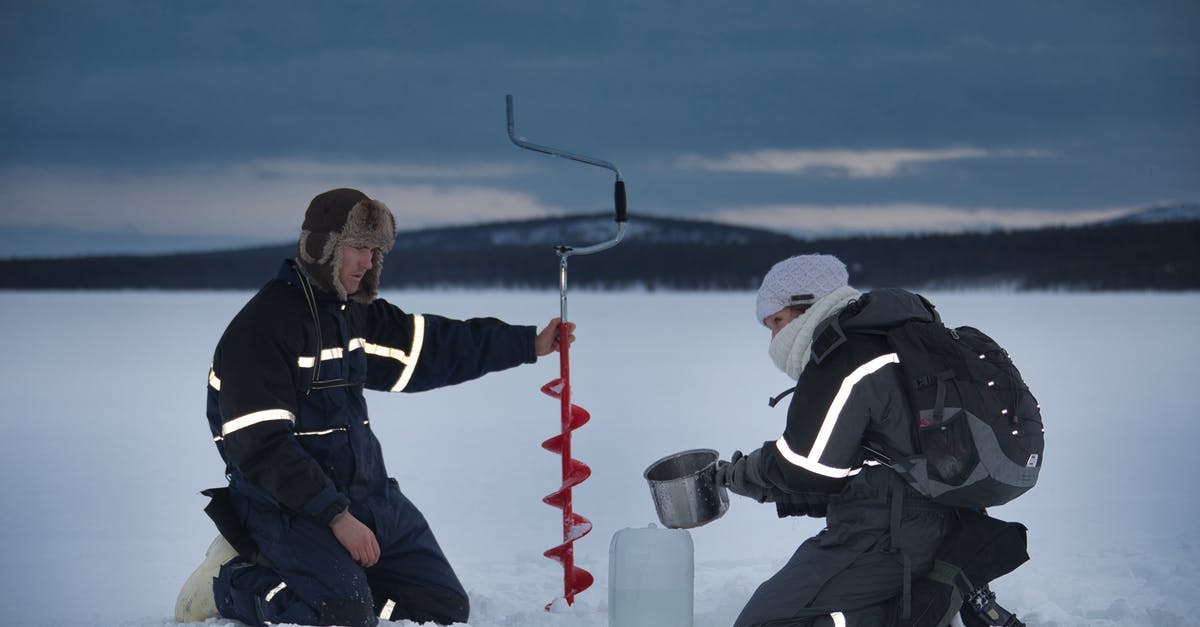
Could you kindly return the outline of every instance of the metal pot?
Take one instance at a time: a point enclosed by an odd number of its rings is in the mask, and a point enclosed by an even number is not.
[[[701,526],[719,518],[727,511],[729,502],[727,490],[716,483],[716,468],[719,452],[709,449],[694,449],[673,454],[656,461],[645,470],[644,477],[648,482],[659,520],[668,528],[684,529]]]

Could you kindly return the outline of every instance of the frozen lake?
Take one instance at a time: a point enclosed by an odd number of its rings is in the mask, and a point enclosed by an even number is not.
[[[510,625],[607,625],[608,549],[614,531],[656,522],[642,470],[662,455],[692,447],[749,451],[782,432],[786,408],[769,409],[765,400],[790,386],[766,356],[769,333],[754,321],[753,293],[574,292],[570,296],[571,319],[580,325],[571,356],[575,402],[590,411],[593,420],[574,435],[574,455],[592,466],[593,477],[574,490],[575,510],[593,520],[596,529],[576,544],[577,559],[598,581],[564,614],[546,614],[541,607],[561,592],[561,569],[540,553],[560,541],[560,513],[540,501],[558,486],[559,460],[539,446],[558,430],[559,405],[538,390],[558,373],[557,356],[456,387],[412,395],[371,394],[372,425],[382,442],[390,472],[426,515],[472,597],[474,627]],[[9,349],[2,367],[5,437],[0,440],[0,621],[20,625],[170,625],[175,594],[215,534],[198,491],[223,483],[222,468],[203,418],[206,377],[215,341],[249,292],[0,292],[0,319]],[[1192,478],[1200,421],[1194,387],[1200,336],[1200,294],[1095,294],[984,292],[927,293],[948,323],[980,326],[1009,350],[1043,407],[1048,446],[1041,482],[1030,494],[992,514],[1028,525],[1031,561],[994,585],[1002,603],[1032,625],[1200,625],[1200,494]],[[818,519],[776,519],[773,508],[736,497],[726,516],[694,531],[697,626],[729,625],[754,588],[823,524]],[[510,322],[541,325],[558,313],[558,292],[462,291],[383,292],[384,297],[408,311],[463,317],[494,315]]]

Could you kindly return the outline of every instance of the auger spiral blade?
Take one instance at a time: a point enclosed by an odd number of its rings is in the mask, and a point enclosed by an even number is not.
[[[542,442],[543,448],[562,457],[562,480],[559,489],[543,498],[543,502],[563,511],[563,522],[562,543],[546,551],[544,555],[562,564],[564,569],[563,599],[570,605],[574,603],[575,595],[585,590],[592,585],[594,578],[590,573],[574,564],[573,543],[591,531],[593,523],[573,511],[572,489],[586,480],[591,474],[591,469],[583,462],[571,457],[571,438],[572,432],[590,421],[590,414],[582,408],[570,402],[571,391],[569,365],[569,328],[564,324],[559,328],[560,363],[561,377],[544,385],[542,391],[548,395],[559,400],[561,408],[560,433]],[[546,609],[554,605],[552,601]]]

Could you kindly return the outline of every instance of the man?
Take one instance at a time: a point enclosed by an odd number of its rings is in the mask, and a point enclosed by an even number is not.
[[[176,619],[184,623],[220,616],[253,625],[273,623],[372,625],[379,618],[448,624],[468,620],[468,597],[422,515],[387,474],[380,445],[371,429],[362,389],[414,392],[454,384],[535,360],[558,349],[559,321],[555,318],[538,334],[535,327],[511,326],[491,317],[459,321],[433,315],[409,314],[376,296],[384,254],[392,248],[397,227],[389,208],[355,189],[335,189],[316,196],[306,211],[295,260],[286,260],[276,275],[235,315],[215,349],[208,389],[208,422],[230,479],[228,488],[205,491],[214,498],[207,510],[221,531],[202,564],[183,586],[176,607]]]
[[[730,462],[719,463],[718,481],[736,493],[763,502],[775,502],[780,516],[807,515],[826,517],[826,528],[802,544],[780,571],[758,587],[736,621],[736,627],[759,625],[887,625],[897,616],[897,601],[912,577],[930,570],[933,554],[952,523],[950,509],[923,498],[889,468],[865,459],[861,446],[867,434],[890,441],[903,453],[913,452],[912,417],[895,356],[882,335],[870,331],[910,320],[933,320],[933,314],[917,296],[898,290],[881,290],[864,294],[849,286],[846,266],[834,256],[801,254],[778,263],[765,275],[757,297],[756,318],[771,331],[770,357],[795,382],[783,436],[746,455],[735,452]]]

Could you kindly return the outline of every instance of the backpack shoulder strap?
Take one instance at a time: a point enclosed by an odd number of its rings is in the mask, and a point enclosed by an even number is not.
[[[839,316],[832,316],[820,324],[814,331],[811,347],[810,358],[813,362],[818,365],[836,349],[847,341],[846,335],[840,326]]]

